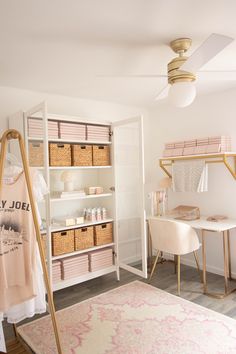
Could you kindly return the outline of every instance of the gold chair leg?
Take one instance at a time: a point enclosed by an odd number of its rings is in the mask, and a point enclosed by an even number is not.
[[[177,274],[177,255],[174,255],[174,274]]]
[[[178,294],[180,297],[180,255],[178,255],[177,258],[177,272],[178,286]]]
[[[151,271],[151,272],[148,282],[150,283],[152,277],[157,264],[157,263],[160,253],[159,249],[157,252],[157,255]]]
[[[196,251],[193,251],[194,256],[197,268],[198,271],[200,276],[201,282],[203,282],[202,276],[200,268],[198,255]]]

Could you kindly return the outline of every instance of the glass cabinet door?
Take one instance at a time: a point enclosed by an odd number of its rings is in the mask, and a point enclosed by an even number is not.
[[[117,245],[117,262],[120,267],[143,277],[147,277],[147,263],[146,230],[145,221],[144,198],[144,165],[143,142],[143,126],[142,117],[137,117],[117,122],[113,124],[113,161],[114,169],[115,191],[115,234]]]

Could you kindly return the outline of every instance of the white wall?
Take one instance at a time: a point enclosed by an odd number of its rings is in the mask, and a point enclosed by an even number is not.
[[[6,87],[0,87],[0,129],[5,129],[7,125],[6,117],[20,110],[26,110],[39,103],[46,100],[48,105],[48,111],[51,113],[55,113],[69,115],[74,115],[90,119],[113,121],[132,117],[133,116],[142,114],[146,116],[147,111],[143,108],[126,105],[123,105],[110,102],[96,101],[92,100],[75,98],[50,94],[19,89]]]
[[[149,152],[150,148],[148,111],[144,108],[127,105],[116,104],[116,103],[75,98],[25,90],[8,87],[0,87],[0,134],[2,134],[3,130],[7,128],[7,116],[21,110],[27,110],[41,102],[46,100],[48,107],[48,112],[53,113],[78,116],[81,118],[94,120],[109,121],[113,122],[114,121],[129,118],[140,115],[142,115],[144,119],[145,159],[146,183],[150,184],[149,175],[150,177],[149,168],[150,165],[149,160]]]
[[[150,162],[151,166],[150,175],[153,191],[158,185],[158,181],[165,176],[163,171],[158,166],[158,157],[162,156],[164,143],[178,140],[219,135],[230,135],[234,146],[234,151],[236,151],[236,90],[231,90],[226,92],[203,96],[198,97],[192,105],[183,109],[171,107],[168,103],[163,103],[150,111],[150,138],[151,142]],[[209,165],[209,190],[205,193],[174,193],[170,191],[169,196],[169,202],[171,208],[180,204],[194,205],[199,206],[202,215],[223,214],[236,219],[236,182],[225,167],[221,164]],[[207,240],[207,264],[209,270],[223,275],[222,238],[217,234],[209,233]],[[234,230],[231,237],[232,241],[232,269],[236,276],[236,233]],[[192,255],[185,257],[185,263],[194,264]]]

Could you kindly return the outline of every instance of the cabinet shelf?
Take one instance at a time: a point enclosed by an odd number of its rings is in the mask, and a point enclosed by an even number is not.
[[[53,291],[55,291],[68,287],[81,283],[85,281],[111,273],[116,271],[117,269],[115,265],[113,265],[113,266],[99,270],[94,272],[90,272],[82,276],[77,277],[65,280],[59,281],[61,282],[55,283],[53,285]]]
[[[51,166],[50,165],[49,170],[78,170],[95,169],[111,169],[112,167],[112,165],[108,165],[106,166]],[[42,166],[34,166],[34,168],[39,170],[43,170],[46,168]]]
[[[80,228],[91,226],[102,224],[106,223],[113,222],[113,219],[109,218],[111,219],[106,219],[99,221],[83,223],[84,224],[79,224],[71,226],[59,226],[61,225],[56,226],[52,225],[51,228],[51,232],[58,232],[68,230]]]
[[[111,141],[104,141],[86,140],[63,139],[59,138],[48,138],[48,142],[55,143],[65,143],[78,144],[101,145],[110,145],[112,144]],[[28,137],[28,141],[44,141],[44,139],[43,138],[35,137]]]
[[[40,205],[40,211],[45,222],[44,228],[41,232],[46,252],[47,263],[49,278],[53,291],[65,288],[109,273],[116,272],[119,279],[119,268],[116,263],[103,269],[94,272],[90,272],[82,276],[76,276],[72,279],[62,280],[58,283],[52,284],[53,272],[52,265],[53,261],[82,254],[86,254],[96,250],[103,250],[109,246],[117,255],[117,245],[116,238],[110,239],[108,244],[92,247],[84,250],[76,251],[56,256],[52,256],[52,233],[78,229],[100,225],[113,222],[113,205],[115,201],[113,198],[113,193],[105,186],[110,186],[114,184],[113,179],[113,161],[106,160],[97,161],[94,158],[94,164],[103,162],[109,164],[104,166],[50,166],[51,159],[48,147],[48,143],[62,144],[98,146],[103,146],[107,150],[113,150],[112,127],[111,122],[100,121],[94,121],[77,117],[67,116],[47,113],[47,102],[43,102],[23,113],[20,113],[9,118],[9,126],[13,128],[17,127],[24,135],[25,142],[28,159],[38,166],[32,166],[39,170],[43,174],[51,194],[44,199],[44,204]],[[66,198],[61,198],[61,194],[52,194],[58,187],[58,180],[56,174],[65,171],[72,171],[76,172],[77,181],[87,185],[104,186],[104,192],[100,194],[80,196],[76,194],[69,196],[62,195]],[[92,207],[104,206],[108,211],[107,219],[93,222],[89,221],[71,226],[65,226],[65,217],[62,215],[77,215],[79,209],[81,211],[86,204],[92,203]],[[75,132],[70,125],[71,130],[66,129],[59,123],[77,123],[78,131],[84,133],[76,139],[76,135],[63,135],[63,128],[65,134]],[[41,122],[38,126],[34,121],[28,121],[34,118],[40,118]],[[36,130],[39,126],[48,133],[44,134]],[[52,124],[48,122],[52,120],[58,122],[58,124]],[[56,134],[49,132],[55,127]],[[56,219],[53,225],[51,214]],[[15,152],[15,148],[12,143],[11,150]],[[44,162],[43,166],[39,166],[43,160]],[[58,138],[58,136],[63,136],[63,138]]]
[[[97,194],[89,195],[74,197],[69,197],[69,196],[65,198],[50,198],[51,202],[61,202],[71,200],[83,200],[90,199],[103,198],[112,196],[112,193],[105,193],[101,194]]]
[[[114,241],[113,243],[105,244],[100,246],[96,246],[82,250],[64,254],[57,256],[52,256],[52,261],[61,259],[73,256],[79,255],[85,253],[91,252],[92,251],[99,250],[104,248],[111,247],[115,245]]]
[[[202,159],[206,161],[204,162],[208,164],[213,163],[223,163],[235,180],[236,178],[236,152],[226,152],[224,153],[205,154],[197,155],[181,156],[167,157],[163,157],[159,159],[159,164],[162,169],[167,175],[167,176],[171,178],[172,177],[171,172],[167,170],[177,161],[189,161],[197,159]],[[233,158],[234,162],[234,166],[233,168],[229,162],[229,158]]]
[[[50,165],[49,170],[75,170],[92,169],[108,169],[113,167],[110,165],[106,165],[108,166],[51,166]]]

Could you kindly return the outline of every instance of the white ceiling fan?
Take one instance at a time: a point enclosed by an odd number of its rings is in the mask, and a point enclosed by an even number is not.
[[[160,90],[155,99],[158,100],[168,97],[172,104],[178,107],[184,107],[190,105],[194,100],[196,96],[196,88],[194,83],[197,79],[196,74],[206,63],[212,59],[235,39],[233,38],[219,34],[213,33],[195,50],[191,56],[187,57],[185,54],[191,46],[192,40],[189,38],[178,38],[169,43],[170,48],[179,55],[170,61],[167,66],[167,74],[141,75],[128,75],[128,77],[147,78],[167,78],[167,84]],[[216,80],[236,80],[235,71],[201,71],[199,72],[201,79]]]
[[[182,107],[188,106],[194,101],[196,94],[196,89],[194,83],[196,79],[195,73],[203,66],[234,40],[233,38],[219,34],[211,34],[195,52],[189,57],[184,56],[184,55],[190,47],[192,42],[190,38],[180,38],[173,41],[170,44],[171,49],[179,55],[168,63],[168,84],[160,91],[156,97],[156,100],[162,99],[168,96],[170,100],[175,106]],[[220,72],[221,76],[222,79],[222,72]],[[203,76],[204,72],[202,72]],[[217,75],[216,71],[215,75]]]

